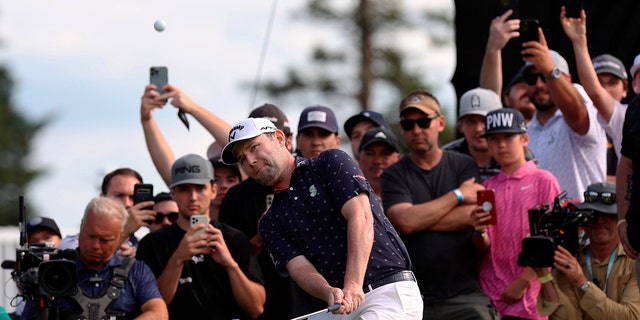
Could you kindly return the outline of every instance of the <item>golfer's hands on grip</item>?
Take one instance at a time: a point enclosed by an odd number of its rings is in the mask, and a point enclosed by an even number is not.
[[[329,306],[337,304],[342,305],[335,311],[332,312],[335,314],[349,314],[358,308],[364,301],[364,293],[361,286],[357,284],[354,283],[350,284],[346,284],[344,289],[332,287],[329,296],[328,302]]]

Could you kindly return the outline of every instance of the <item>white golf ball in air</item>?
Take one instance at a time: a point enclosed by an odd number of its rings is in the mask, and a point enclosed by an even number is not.
[[[159,32],[161,32],[165,30],[166,26],[166,22],[164,20],[158,19],[160,20],[156,20],[154,24],[154,29]]]

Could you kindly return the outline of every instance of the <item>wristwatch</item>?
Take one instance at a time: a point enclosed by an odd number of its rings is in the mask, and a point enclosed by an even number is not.
[[[580,288],[580,289],[583,293],[587,293],[586,292],[590,286],[592,282],[588,281],[584,283],[583,283]]]
[[[556,79],[560,78],[561,74],[561,72],[558,67],[554,67],[551,72],[550,74],[544,76],[548,80],[552,79]]]

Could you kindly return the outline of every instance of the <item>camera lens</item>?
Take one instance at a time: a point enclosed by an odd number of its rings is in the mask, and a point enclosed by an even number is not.
[[[67,296],[72,295],[76,292],[77,286],[76,268],[75,263],[71,261],[60,260],[58,261],[48,261],[40,264],[38,272],[38,282],[40,289],[40,293],[47,296]]]

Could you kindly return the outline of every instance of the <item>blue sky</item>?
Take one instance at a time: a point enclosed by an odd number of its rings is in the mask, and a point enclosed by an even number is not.
[[[102,177],[106,172],[119,167],[130,167],[139,171],[147,182],[155,184],[156,192],[166,190],[150,160],[144,141],[139,119],[139,103],[144,87],[148,82],[148,68],[153,65],[166,65],[169,70],[169,81],[180,87],[196,101],[231,123],[241,120],[254,107],[267,101],[259,94],[255,106],[251,106],[250,92],[241,86],[255,76],[272,2],[254,0],[216,1],[188,1],[148,0],[99,2],[79,0],[51,1],[26,1],[0,0],[0,62],[8,67],[15,81],[14,103],[24,115],[32,119],[51,118],[51,124],[37,136],[31,161],[35,167],[46,169],[47,174],[33,182],[28,193],[29,200],[41,215],[54,218],[66,232],[77,230],[84,207],[90,198],[97,195]],[[284,67],[291,64],[304,65],[311,44],[332,34],[291,18],[291,9],[302,6],[304,1],[279,1],[263,72],[263,78],[274,78],[283,74]],[[404,35],[403,44],[413,46],[409,52],[420,53],[413,62],[417,68],[429,68],[433,74],[429,78],[438,80],[442,89],[435,93],[444,105],[456,99],[448,83],[455,65],[455,51],[453,47],[430,52],[424,33],[418,32]],[[214,140],[192,119],[190,132],[177,120],[175,108],[169,106],[154,113],[157,121],[177,157],[192,152],[205,156],[207,147]],[[322,101],[302,101],[296,106],[282,106],[295,129],[300,109]],[[168,29],[160,33],[152,28],[156,19],[165,19]],[[355,110],[336,110],[341,125]],[[453,1],[430,1],[429,6],[452,7]]]

